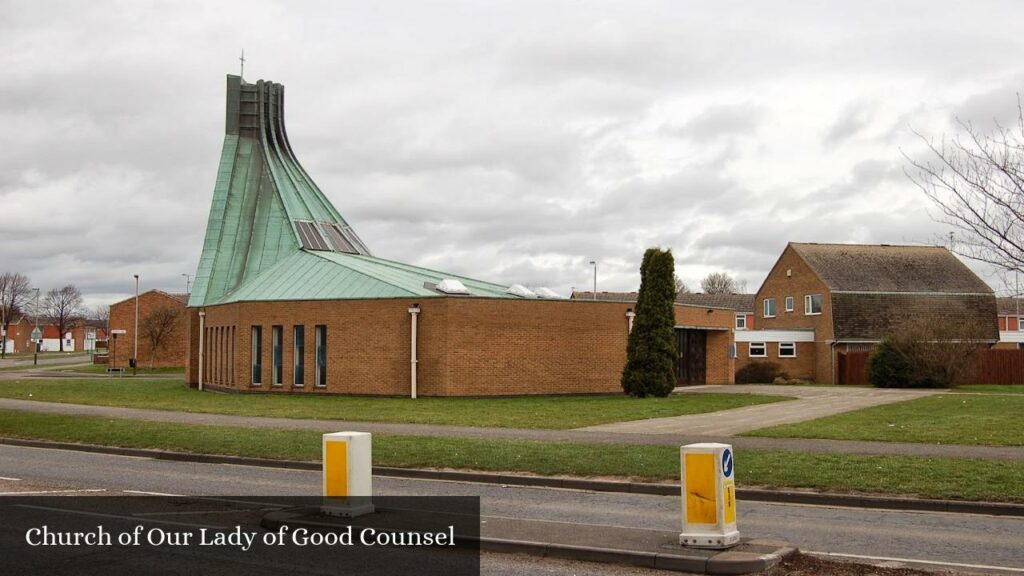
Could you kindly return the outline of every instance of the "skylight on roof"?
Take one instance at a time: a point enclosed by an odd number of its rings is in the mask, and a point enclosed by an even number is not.
[[[538,298],[551,299],[561,299],[562,297],[557,293],[550,289],[546,287],[539,287],[534,290]]]
[[[303,248],[310,250],[329,251],[331,249],[323,238],[313,222],[310,221],[296,220],[295,223]]]
[[[447,278],[440,281],[437,285],[436,289],[444,293],[449,294],[469,295],[470,293],[468,289],[461,281],[454,279],[447,279]]]
[[[351,243],[344,236],[341,230],[336,224],[328,222],[319,222],[320,227],[323,231],[325,236],[330,242],[333,247],[334,251],[345,253],[354,254],[358,253]]]
[[[522,285],[518,284],[513,284],[515,285],[510,286],[506,292],[513,295],[525,298],[536,298],[537,294],[531,290]]]

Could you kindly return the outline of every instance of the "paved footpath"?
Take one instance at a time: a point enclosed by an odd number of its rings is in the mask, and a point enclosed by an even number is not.
[[[583,430],[546,430],[466,427],[416,424],[379,423],[240,416],[42,402],[0,398],[0,410],[14,410],[44,413],[144,420],[174,423],[256,428],[302,430],[328,432],[355,430],[381,434],[432,437],[453,437],[490,439],[675,446],[697,442],[720,441],[730,443],[737,449],[782,450],[798,452],[879,455],[897,455],[1008,460],[1024,460],[1024,447],[996,447],[804,439],[732,437],[719,435],[618,433]]]
[[[707,413],[603,424],[579,429],[596,432],[651,434],[676,434],[722,436],[731,436],[766,427],[811,420],[869,407],[898,402],[948,392],[940,389],[884,389],[860,387],[831,387],[764,385],[717,385],[679,388],[676,393],[688,394],[703,393],[743,393],[792,396],[798,400],[759,405]]]

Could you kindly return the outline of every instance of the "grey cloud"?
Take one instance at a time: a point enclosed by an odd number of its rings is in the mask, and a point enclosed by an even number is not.
[[[869,124],[873,116],[872,106],[864,102],[856,102],[847,106],[829,128],[823,138],[823,143],[827,146],[836,146],[857,135]]]
[[[764,111],[755,104],[748,103],[743,105],[714,106],[707,108],[692,119],[681,126],[667,125],[662,127],[662,132],[669,135],[697,140],[712,140],[725,137],[747,135],[755,130],[763,117]]]

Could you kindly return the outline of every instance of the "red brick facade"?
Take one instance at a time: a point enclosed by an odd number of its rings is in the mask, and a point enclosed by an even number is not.
[[[411,305],[419,304],[417,344],[417,390],[422,396],[500,396],[509,395],[621,393],[620,378],[625,359],[630,303],[574,301],[491,299],[446,297],[440,298],[236,303],[205,308],[203,343],[203,381],[205,386],[243,391],[272,391],[405,396],[410,393],[411,379]],[[713,385],[733,382],[734,360],[729,356],[734,318],[733,311],[676,305],[676,325],[707,327],[706,380]],[[194,386],[199,380],[199,310],[190,308],[190,344],[186,380]],[[326,327],[326,386],[316,386],[316,328],[319,324]],[[296,385],[294,375],[295,329],[297,325],[304,329],[303,385]],[[260,385],[252,384],[252,326],[260,326]],[[276,325],[281,328],[280,383],[275,382],[272,347]]]
[[[186,351],[188,344],[189,321],[184,301],[181,297],[157,290],[151,290],[139,295],[139,319],[140,333],[144,333],[144,326],[147,316],[160,306],[167,306],[181,312],[177,327],[169,335],[165,343],[153,354],[148,340],[143,336],[138,339],[138,351],[139,367],[184,367],[186,363]],[[110,306],[110,314],[109,325],[112,330],[125,330],[125,334],[112,335],[108,343],[109,363],[111,367],[127,367],[134,352],[135,320],[135,296]]]

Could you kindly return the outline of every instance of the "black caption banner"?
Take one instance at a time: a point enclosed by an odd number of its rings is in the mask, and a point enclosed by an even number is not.
[[[98,575],[242,574],[253,575],[330,574],[479,576],[480,505],[478,497],[382,497],[328,501],[320,497],[4,496],[0,498],[0,572],[7,574]],[[343,516],[347,510],[366,510],[372,505],[373,512],[352,518]]]

